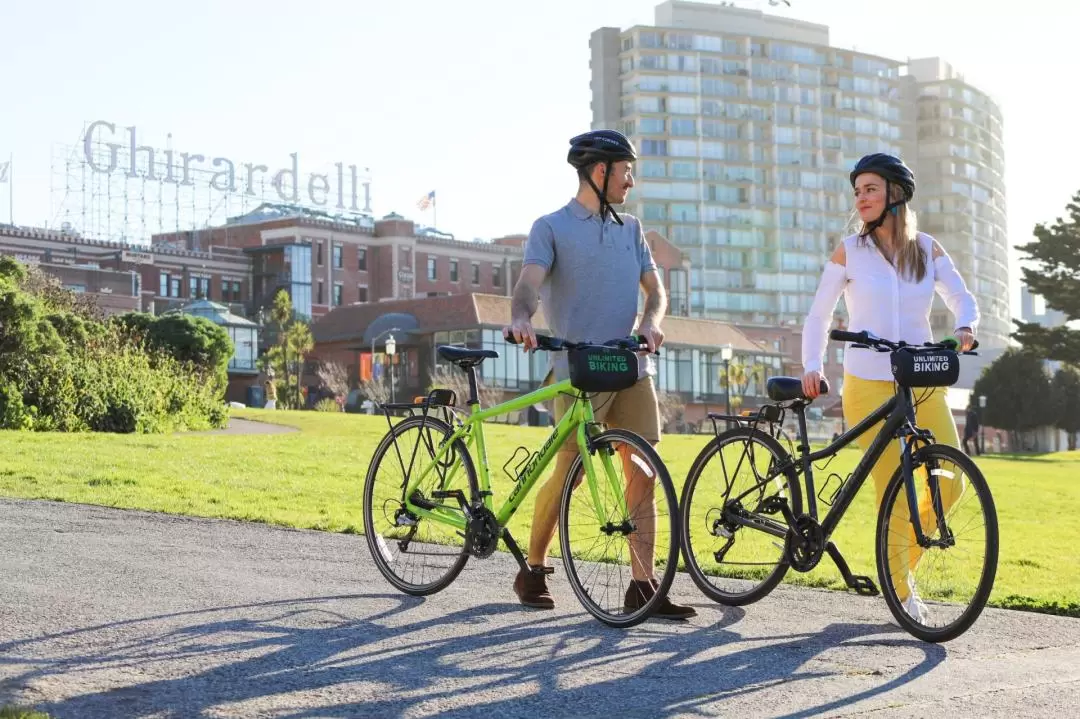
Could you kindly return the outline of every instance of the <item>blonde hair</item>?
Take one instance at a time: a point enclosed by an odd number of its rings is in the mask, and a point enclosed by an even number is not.
[[[917,216],[909,203],[905,202],[894,209],[892,228],[892,245],[898,248],[893,259],[893,263],[901,277],[914,277],[915,281],[922,281],[927,272],[927,259],[925,250],[918,241]],[[875,234],[868,232],[866,223],[860,221],[857,211],[853,211],[851,225],[858,235],[860,244],[871,243],[881,251],[881,242]],[[903,196],[903,189],[895,183],[889,183],[890,193],[890,202],[901,200]]]

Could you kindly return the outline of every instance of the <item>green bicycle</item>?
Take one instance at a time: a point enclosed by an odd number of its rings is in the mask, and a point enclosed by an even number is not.
[[[676,493],[668,471],[653,447],[642,436],[620,429],[607,429],[596,423],[590,394],[623,390],[637,382],[637,352],[643,350],[642,338],[626,338],[601,344],[579,343],[538,335],[538,349],[568,352],[570,378],[488,408],[479,407],[476,368],[485,360],[499,357],[496,351],[439,345],[438,354],[467,373],[469,385],[468,412],[457,410],[455,392],[437,388],[415,403],[383,404],[390,430],[381,440],[369,465],[364,488],[364,526],[369,550],[381,574],[398,590],[416,596],[431,595],[451,585],[470,558],[490,558],[502,539],[523,570],[550,573],[555,568],[532,569],[506,526],[565,442],[575,441],[578,450],[561,491],[558,520],[561,556],[573,590],[587,611],[609,626],[629,628],[647,619],[666,596],[676,572],[679,555],[679,515]],[[519,446],[503,468],[513,484],[506,499],[496,511],[483,424],[486,420],[551,400],[564,393],[573,396],[573,403],[537,452]],[[654,590],[650,597],[630,594],[630,579],[651,580]],[[410,415],[393,424],[392,411],[407,411]]]

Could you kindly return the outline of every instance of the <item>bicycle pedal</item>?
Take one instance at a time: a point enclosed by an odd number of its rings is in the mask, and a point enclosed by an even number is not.
[[[849,581],[849,587],[862,596],[877,596],[880,592],[870,577],[861,575],[853,575]]]
[[[539,567],[531,566],[530,569],[533,575],[543,575],[552,574],[556,571],[554,566],[545,566]]]

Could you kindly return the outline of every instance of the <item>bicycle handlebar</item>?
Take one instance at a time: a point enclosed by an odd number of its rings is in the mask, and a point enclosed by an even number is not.
[[[920,349],[939,349],[958,350],[959,342],[953,337],[946,338],[940,342],[926,342],[921,345],[909,344],[903,341],[895,342],[881,338],[865,330],[858,332],[853,332],[836,329],[832,329],[829,335],[831,339],[852,344],[857,347],[872,349],[881,352],[897,350],[905,348]],[[971,349],[962,354],[975,354],[974,350],[979,346],[979,342],[974,340]]]
[[[599,345],[639,351],[647,350],[647,344],[643,335],[615,339],[600,343],[588,341],[580,342],[574,342],[561,338],[536,333],[537,349],[549,351],[562,351]],[[504,334],[504,340],[510,344],[519,344],[512,335]],[[659,354],[658,350],[651,354]]]

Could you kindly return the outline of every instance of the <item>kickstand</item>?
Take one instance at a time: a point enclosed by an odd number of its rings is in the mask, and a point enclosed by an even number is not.
[[[522,571],[528,572],[539,575],[546,574],[554,574],[554,566],[531,567],[528,563],[526,558],[515,541],[507,528],[503,528],[502,535],[502,539],[518,563]]]
[[[864,596],[877,596],[879,592],[871,578],[863,575],[853,575],[848,565],[833,542],[829,541],[826,546],[827,552],[841,573],[848,587],[852,589],[858,594]]]

